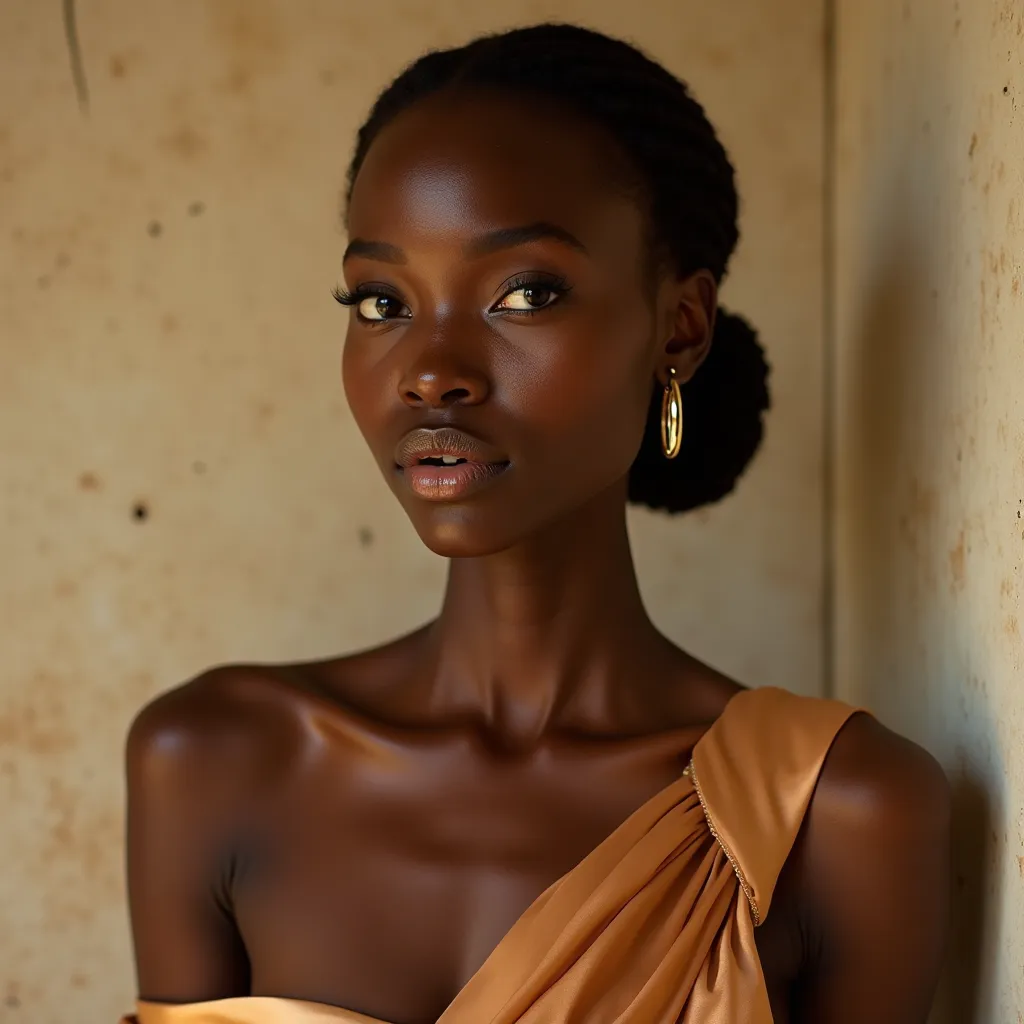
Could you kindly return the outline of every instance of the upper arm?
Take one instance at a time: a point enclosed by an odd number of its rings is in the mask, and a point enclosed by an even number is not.
[[[224,757],[211,737],[208,711],[195,683],[157,699],[140,713],[130,729],[126,752],[127,792],[127,870],[130,911],[140,998],[153,1002],[184,1003],[249,993],[248,960],[228,907],[227,879],[232,828],[230,774],[217,760]]]
[[[948,784],[937,762],[921,748],[890,732],[868,716],[858,714],[841,731],[829,755],[807,817],[802,855],[808,892],[821,933],[821,956],[808,972],[804,1002],[797,1020],[814,1024],[925,1024],[934,995],[947,935],[950,858],[950,802]]]

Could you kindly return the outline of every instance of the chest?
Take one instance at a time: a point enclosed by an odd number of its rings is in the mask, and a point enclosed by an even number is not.
[[[679,777],[677,762],[612,770],[529,773],[426,772],[422,777],[387,783],[375,778],[341,789],[304,783],[267,806],[265,819],[243,851],[231,894],[236,922],[249,955],[254,993],[283,994],[342,1006],[397,1024],[433,1022],[537,897],[577,865],[638,807]],[[756,936],[777,1024],[787,1021],[785,995],[799,965],[799,932],[783,900]]]

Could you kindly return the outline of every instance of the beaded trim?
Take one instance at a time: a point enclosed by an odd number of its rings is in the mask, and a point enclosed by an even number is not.
[[[699,783],[692,758],[684,770],[683,777],[688,776],[693,779],[694,786],[710,831],[715,840],[726,855],[732,867],[750,907],[755,928],[760,925],[760,914],[752,890],[745,877],[738,862],[719,834],[709,813],[701,787]]]

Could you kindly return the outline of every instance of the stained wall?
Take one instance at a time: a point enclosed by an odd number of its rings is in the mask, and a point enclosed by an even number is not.
[[[5,0],[0,6],[0,608],[3,629],[0,720],[0,1021],[112,1021],[134,994],[122,877],[122,742],[128,721],[144,700],[214,662],[317,657],[378,642],[427,618],[437,607],[444,567],[420,546],[377,476],[343,404],[337,370],[345,314],[328,297],[344,242],[335,217],[352,134],[376,93],[399,68],[429,46],[455,44],[487,29],[548,18],[576,20],[634,39],[694,84],[736,160],[744,202],[742,247],[723,298],[759,326],[771,356],[776,404],[763,454],[736,496],[710,512],[679,521],[641,513],[630,517],[643,588],[657,623],[694,652],[745,680],[816,692],[822,660],[822,266],[821,257],[823,4],[799,2],[652,0],[640,5],[600,0],[385,0],[369,5],[317,0],[92,0],[77,3],[77,36],[89,103],[79,102],[60,2]]]
[[[921,742],[940,758],[952,780],[955,820],[953,940],[935,1020],[952,1024],[1020,1024],[1024,1010],[1024,707],[1021,591],[1024,569],[1024,9],[1018,0],[840,0],[838,7],[837,302],[836,670],[839,695],[873,708],[889,725]]]

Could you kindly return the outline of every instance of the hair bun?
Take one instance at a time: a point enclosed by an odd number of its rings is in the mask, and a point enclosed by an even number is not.
[[[771,407],[767,381],[770,369],[755,332],[745,319],[719,309],[708,357],[691,380],[682,386],[683,438],[678,457],[670,461],[662,453],[660,428],[662,387],[654,387],[644,438],[629,476],[629,501],[676,514],[713,503],[730,493],[761,443],[764,431],[763,414]]]

